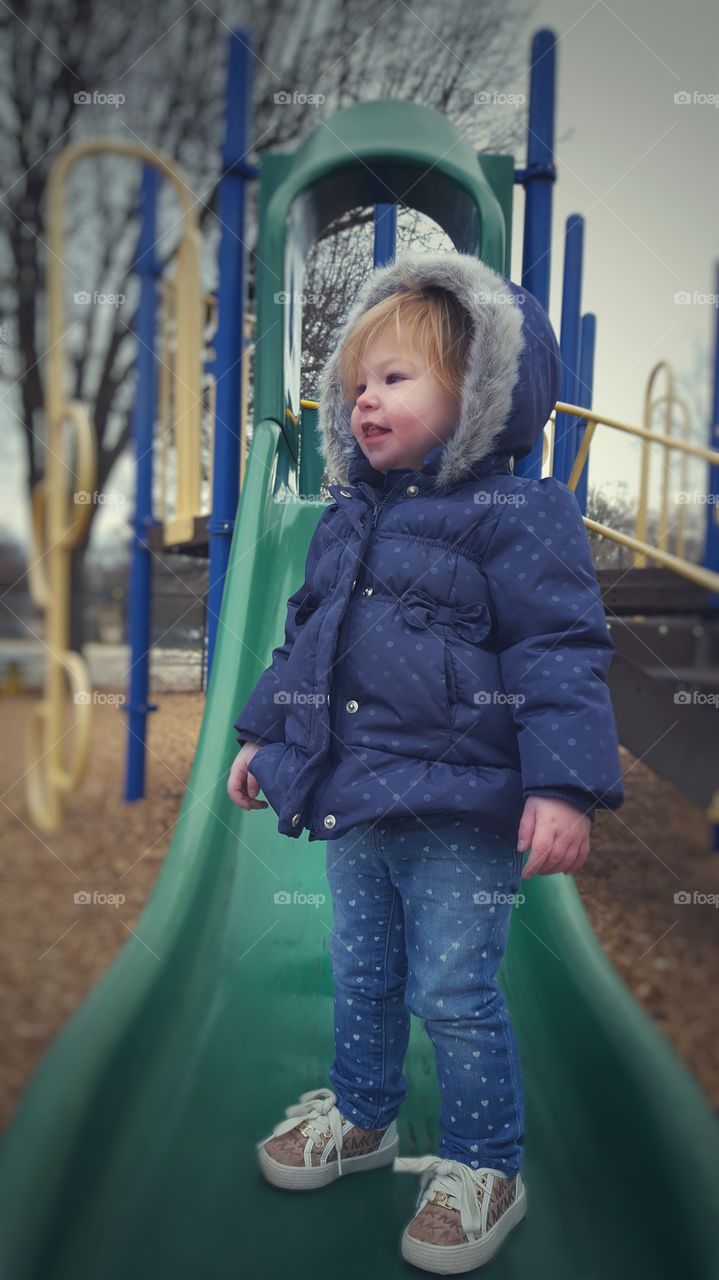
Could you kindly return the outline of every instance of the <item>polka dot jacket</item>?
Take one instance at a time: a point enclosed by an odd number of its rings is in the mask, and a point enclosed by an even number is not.
[[[624,799],[615,722],[606,678],[613,651],[581,513],[574,494],[561,481],[514,476],[514,459],[532,450],[557,399],[560,355],[549,318],[533,296],[467,254],[406,254],[368,277],[321,378],[319,428],[333,495],[310,541],[303,584],[287,601],[284,638],[233,724],[238,738],[262,743],[248,767],[277,815],[280,833],[317,840],[336,839],[362,820],[440,812],[470,817],[514,843],[527,795],[562,798],[593,817],[596,807],[616,809]],[[475,324],[457,426],[450,438],[429,450],[420,469],[375,470],[353,436],[337,370],[342,341],[359,314],[410,280],[454,290]]]

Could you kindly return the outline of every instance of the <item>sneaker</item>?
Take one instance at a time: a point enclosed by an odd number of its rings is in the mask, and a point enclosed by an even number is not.
[[[394,1162],[394,1171],[423,1173],[415,1216],[405,1229],[401,1239],[402,1258],[420,1268],[442,1274],[455,1274],[484,1265],[496,1255],[507,1236],[526,1214],[526,1190],[520,1173],[510,1178],[493,1168],[473,1169],[465,1163],[436,1156],[400,1158]]]
[[[327,1087],[300,1094],[299,1103],[289,1106],[284,1113],[289,1118],[279,1123],[268,1138],[256,1144],[260,1169],[266,1179],[275,1186],[290,1190],[310,1190],[326,1186],[343,1175],[377,1169],[393,1162],[398,1152],[396,1121],[379,1130],[362,1130],[342,1115],[336,1107],[336,1095]]]

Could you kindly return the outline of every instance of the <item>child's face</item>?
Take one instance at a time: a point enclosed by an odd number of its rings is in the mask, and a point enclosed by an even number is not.
[[[427,452],[452,434],[458,422],[459,404],[436,379],[421,354],[397,345],[396,340],[380,337],[367,346],[358,371],[355,406],[351,415],[352,432],[374,468],[384,472],[391,468],[421,469]],[[368,432],[367,427],[372,423],[385,430]]]

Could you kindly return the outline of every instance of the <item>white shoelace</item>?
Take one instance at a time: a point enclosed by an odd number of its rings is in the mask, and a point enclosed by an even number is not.
[[[422,1157],[397,1157],[393,1165],[394,1171],[417,1173],[422,1175],[417,1203],[417,1213],[436,1191],[441,1191],[452,1197],[453,1203],[447,1206],[459,1210],[462,1229],[466,1232],[480,1232],[482,1224],[482,1208],[477,1194],[478,1190],[485,1189],[482,1183],[467,1164],[435,1155]]]
[[[341,1177],[341,1151],[343,1139],[342,1131],[343,1119],[335,1104],[336,1096],[332,1090],[325,1087],[301,1093],[299,1102],[286,1108],[285,1113],[288,1119],[277,1124],[272,1132],[272,1137],[285,1133],[296,1126],[299,1120],[306,1120],[309,1135],[316,1141],[323,1136],[329,1127],[331,1135],[334,1139],[337,1153],[338,1173]]]

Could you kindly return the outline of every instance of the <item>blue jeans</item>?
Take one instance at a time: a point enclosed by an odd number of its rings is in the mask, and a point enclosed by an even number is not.
[[[513,901],[521,883],[522,854],[504,839],[474,825],[473,821],[442,814],[402,817],[360,823],[342,837],[327,843],[327,874],[333,902],[334,927],[328,942],[334,977],[335,1056],[329,1075],[340,1112],[363,1129],[383,1128],[396,1117],[408,1090],[402,1070],[410,1033],[410,1011],[423,1020],[434,1047],[441,1098],[439,1155],[480,1168],[495,1168],[511,1177],[521,1168],[524,1137],[524,1101],[520,1062],[514,1032],[495,974],[505,950]]]

